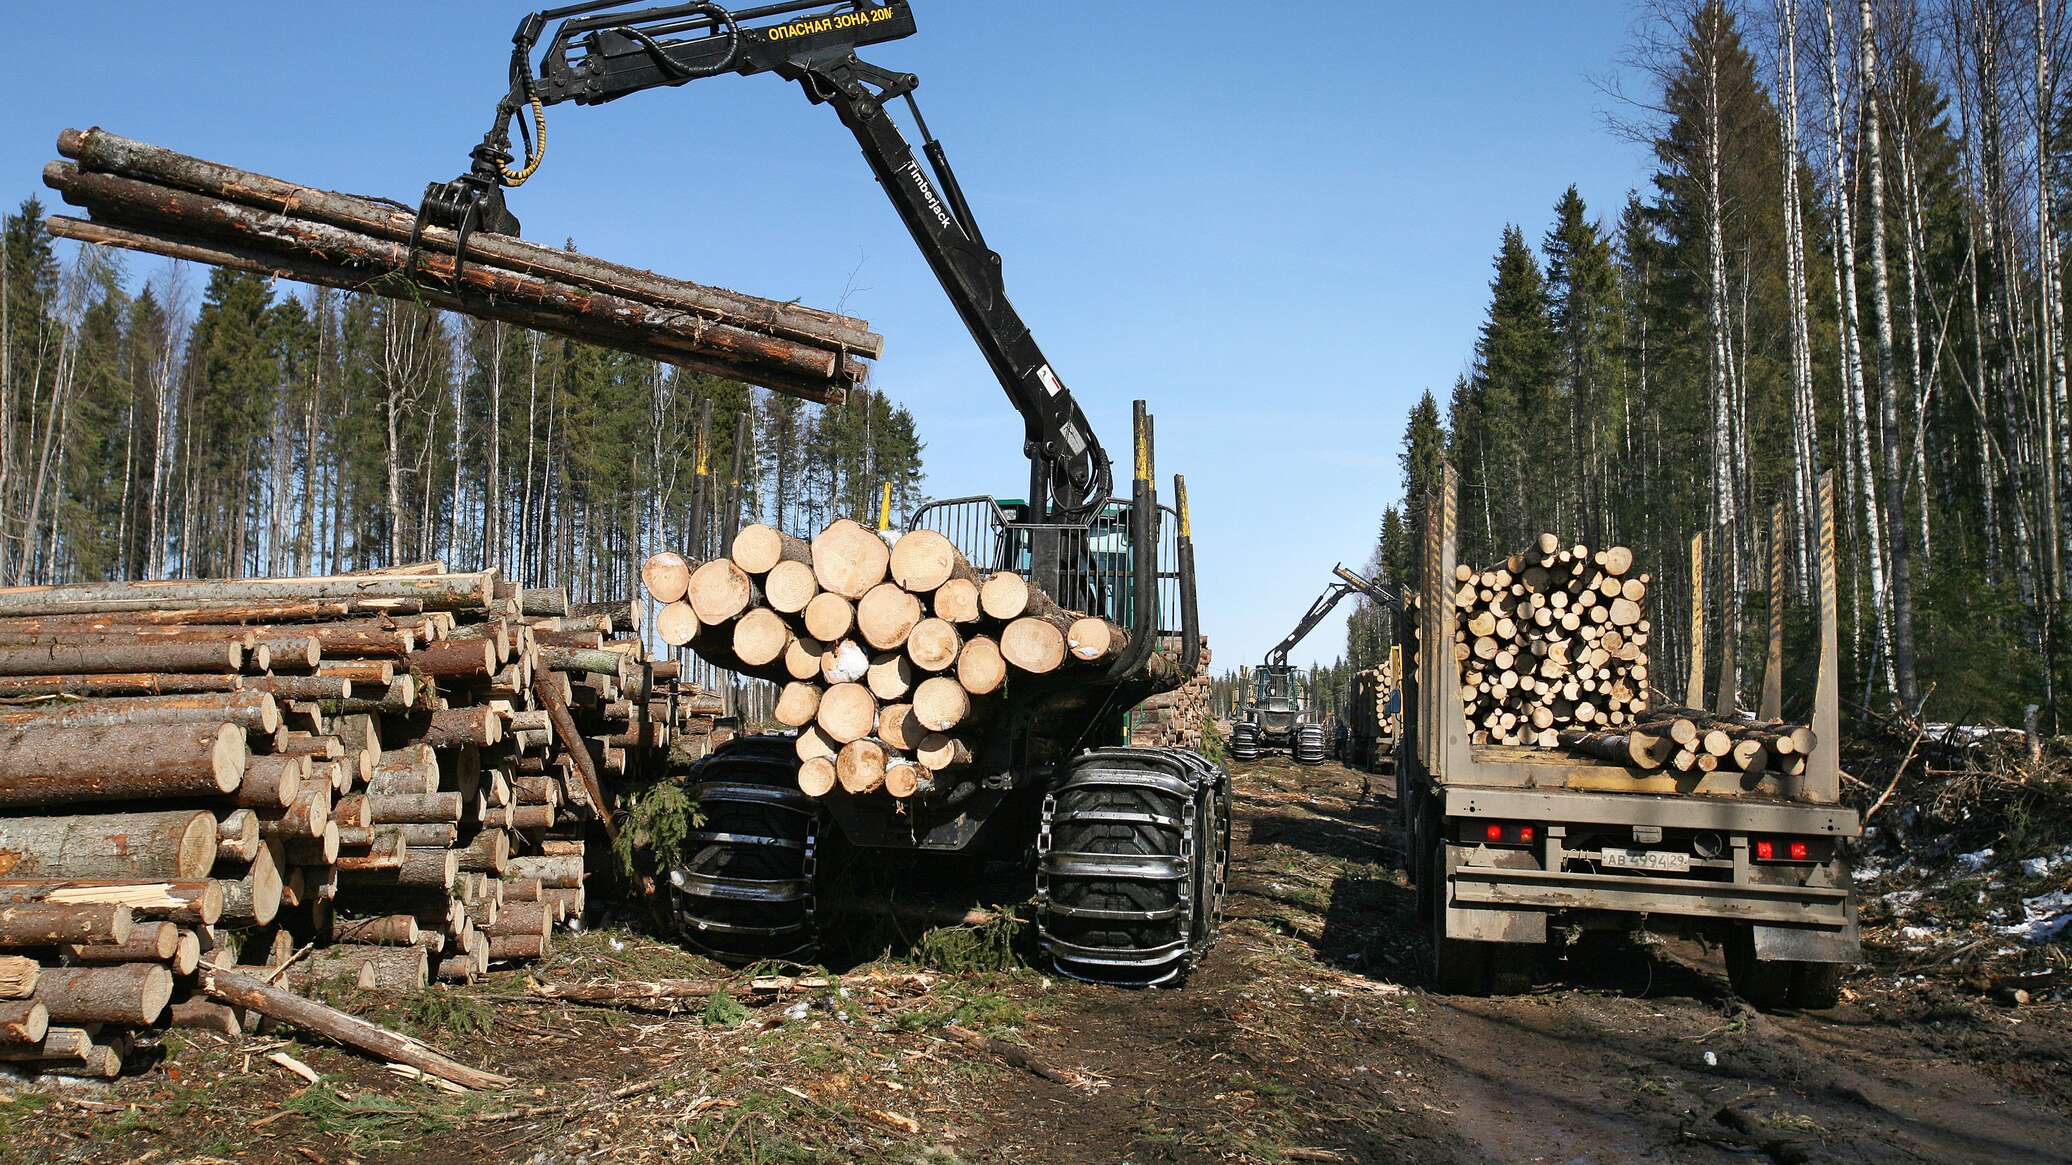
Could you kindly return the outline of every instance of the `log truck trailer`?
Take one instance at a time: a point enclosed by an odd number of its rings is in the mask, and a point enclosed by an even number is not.
[[[1530,748],[1474,744],[1463,714],[1454,648],[1458,477],[1449,464],[1425,518],[1419,602],[1399,610],[1398,640],[1417,655],[1405,664],[1397,789],[1422,918],[1431,929],[1434,978],[1444,991],[1471,993],[1521,991],[1549,937],[1587,927],[1686,932],[1721,945],[1736,993],[1758,1006],[1833,1007],[1844,966],[1860,961],[1860,942],[1847,842],[1862,833],[1858,813],[1840,804],[1834,493],[1832,474],[1823,479],[1818,497],[1818,662],[1812,706],[1813,751],[1799,775],[1646,771]],[[1784,628],[1781,518],[1773,522],[1769,646],[1761,713],[1766,721],[1780,718]],[[1698,667],[1694,663],[1689,704],[1703,706]],[[1732,715],[1732,684],[1722,682],[1721,715]]]

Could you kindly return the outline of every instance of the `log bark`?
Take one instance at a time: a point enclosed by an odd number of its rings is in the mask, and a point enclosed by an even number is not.
[[[511,1078],[467,1067],[418,1041],[387,1030],[340,1011],[268,985],[250,975],[220,970],[202,973],[199,988],[208,995],[387,1060],[397,1061],[468,1088],[489,1089],[506,1087],[515,1082]]]
[[[0,1000],[0,1045],[22,1045],[39,1044],[44,1040],[49,1028],[49,1016],[47,1006],[40,1000]]]
[[[42,646],[0,647],[0,676],[86,675],[91,674],[150,672],[167,673],[236,673],[244,665],[245,649],[237,642],[170,642],[162,643],[53,644]],[[0,605],[10,596],[0,591]]]
[[[235,803],[241,806],[264,810],[286,809],[294,804],[310,774],[311,762],[306,755],[290,755],[251,756],[247,761],[244,774],[236,792]]]
[[[0,617],[99,614],[178,607],[241,606],[253,604],[331,600],[358,603],[406,602],[422,610],[487,610],[493,599],[494,572],[415,577],[342,576],[266,579],[127,581],[0,588]]]
[[[42,903],[24,904],[0,904],[0,948],[38,947],[62,944],[96,944],[121,945],[131,938],[134,926],[132,913],[127,906],[103,904],[62,905]]]
[[[171,963],[178,953],[184,932],[176,923],[158,921],[134,923],[123,939],[73,940],[61,950],[67,958],[76,963]],[[129,907],[74,907],[65,909],[119,910],[128,913]]]
[[[0,818],[0,878],[58,879],[193,880],[206,877],[215,861],[217,849],[217,822],[213,815],[203,810],[34,818]]]
[[[55,700],[30,706],[9,707],[0,711],[0,728],[59,727],[98,727],[128,725],[174,725],[199,722],[232,723],[249,732],[272,734],[281,728],[280,708],[274,696],[262,689],[231,692],[148,697],[118,697],[73,701]]]
[[[164,1012],[173,991],[173,976],[168,968],[154,963],[136,963],[103,966],[45,967],[33,998],[45,1006],[52,1020],[66,1024],[106,1023],[140,1027],[155,1023]]]
[[[408,246],[339,228],[106,175],[81,173],[60,162],[45,167],[45,182],[94,214],[93,224],[54,218],[51,231],[90,241],[399,298],[520,325],[831,404],[864,375],[862,363],[837,351],[756,333],[631,300],[472,261],[457,273],[452,256],[419,251],[414,282],[401,277],[412,261]]]
[[[791,303],[777,302],[679,280],[507,236],[483,234],[469,239],[469,250],[512,269],[699,315],[710,319],[804,342],[848,349],[873,358],[880,354],[883,340],[869,332],[866,322]],[[228,199],[271,212],[301,215],[335,226],[406,244],[416,223],[413,215],[388,204],[290,183],[177,153],[95,129],[62,133],[57,144],[61,155],[79,161],[81,169],[108,173]],[[457,238],[445,228],[429,225],[421,235],[424,246],[447,253],[456,249]]]
[[[247,759],[244,732],[232,724],[209,723],[199,726],[191,724],[146,727],[30,727],[0,736],[0,806],[17,808],[94,801],[138,800],[219,796],[237,788]]]
[[[220,882],[212,880],[163,881],[42,878],[0,878],[0,903],[117,904],[129,907],[136,918],[173,921],[184,925],[213,926],[221,916],[223,900]]]

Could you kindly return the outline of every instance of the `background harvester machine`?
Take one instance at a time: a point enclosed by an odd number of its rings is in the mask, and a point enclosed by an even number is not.
[[[429,189],[420,218],[455,231],[517,232],[502,192],[531,174],[544,150],[546,107],[566,102],[589,105],[721,74],[777,74],[838,114],[1026,425],[1027,501],[965,498],[924,507],[912,525],[941,533],[973,571],[1021,579],[1062,612],[1104,619],[1122,632],[1098,663],[1041,675],[1014,671],[1002,688],[975,699],[953,763],[898,800],[886,791],[802,790],[804,748],[791,737],[746,737],[701,762],[685,778],[704,819],[669,878],[678,920],[693,943],[728,962],[816,959],[835,889],[853,898],[907,855],[949,855],[981,868],[1034,870],[1039,942],[1058,970],[1090,980],[1142,985],[1179,979],[1209,948],[1220,907],[1229,828],[1226,775],[1192,751],[1120,747],[1125,716],[1137,702],[1193,676],[1200,649],[1184,482],[1176,478],[1174,507],[1161,504],[1154,480],[1153,420],[1140,401],[1134,412],[1134,474],[1127,497],[1113,496],[1111,463],[1073,396],[1054,372],[1006,295],[999,256],[988,247],[947,159],[913,102],[919,79],[858,60],[855,49],[912,35],[917,28],[907,2],[823,1],[728,10],[716,4],[583,3],[528,16],[515,34],[510,86],[467,174]],[[890,112],[904,100],[924,140],[925,168]],[[737,662],[708,625],[692,646],[723,667]],[[877,722],[870,737],[881,763],[898,726]],[[508,128],[517,121],[527,155],[516,168]],[[972,878],[934,878],[934,886],[971,886]]]
[[[1328,737],[1317,708],[1312,707],[1296,668],[1288,662],[1288,656],[1347,596],[1360,592],[1390,610],[1398,605],[1393,593],[1341,566],[1334,566],[1335,581],[1320,595],[1287,636],[1268,652],[1263,663],[1244,678],[1239,695],[1240,704],[1229,743],[1231,757],[1251,760],[1268,753],[1290,753],[1298,763],[1314,764],[1324,762],[1329,750]]]

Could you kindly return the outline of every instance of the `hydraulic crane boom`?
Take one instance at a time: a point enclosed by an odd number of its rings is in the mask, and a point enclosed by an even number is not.
[[[1356,591],[1365,594],[1383,606],[1394,608],[1400,605],[1398,598],[1384,587],[1365,579],[1339,564],[1333,568],[1339,581],[1332,584],[1322,593],[1289,634],[1266,654],[1265,667],[1269,669],[1286,669],[1288,654],[1349,595]]]
[[[1035,521],[1083,526],[1102,510],[1113,488],[1111,463],[1078,403],[1052,368],[1005,293],[1000,256],[988,247],[941,145],[929,132],[913,97],[918,77],[873,66],[856,57],[856,47],[912,36],[917,28],[907,0],[798,0],[732,11],[712,2],[642,7],[619,0],[595,0],[529,15],[515,33],[510,85],[466,175],[429,188],[419,218],[455,229],[463,250],[470,230],[518,234],[519,224],[506,208],[502,190],[529,179],[546,150],[545,107],[566,102],[590,105],[715,75],[772,73],[800,84],[810,102],[830,105],[858,141],[865,158],[1023,420]],[[925,144],[926,170],[886,106],[893,99],[905,100]],[[515,169],[509,130],[515,119],[526,146],[525,159]],[[534,70],[532,54],[555,21],[556,25]]]

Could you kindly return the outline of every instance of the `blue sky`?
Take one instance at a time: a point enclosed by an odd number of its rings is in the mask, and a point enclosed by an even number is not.
[[[922,77],[919,98],[1004,266],[1011,296],[1119,462],[1127,462],[1129,401],[1147,397],[1158,418],[1161,474],[1187,474],[1195,515],[1204,619],[1221,667],[1257,661],[1325,587],[1332,564],[1365,560],[1383,508],[1397,496],[1396,454],[1405,410],[1426,387],[1443,397],[1469,356],[1501,227],[1515,221],[1537,240],[1558,194],[1572,181],[1605,217],[1647,173],[1643,151],[1605,131],[1595,78],[1614,71],[1636,15],[1628,0],[1459,4],[1174,2],[1075,5],[915,0],[921,34],[863,55]],[[713,79],[600,107],[551,109],[547,165],[513,200],[529,236],[697,280],[861,314],[888,338],[875,381],[918,415],[933,494],[1022,493],[1021,425],[830,110],[810,107],[794,86],[766,77]],[[93,125],[301,182],[407,200],[462,168],[499,92],[521,4],[479,2],[93,4],[13,30],[17,75],[0,138],[8,204],[35,190],[59,127]],[[1342,612],[1297,650],[1298,662],[1333,660],[1343,651]]]

